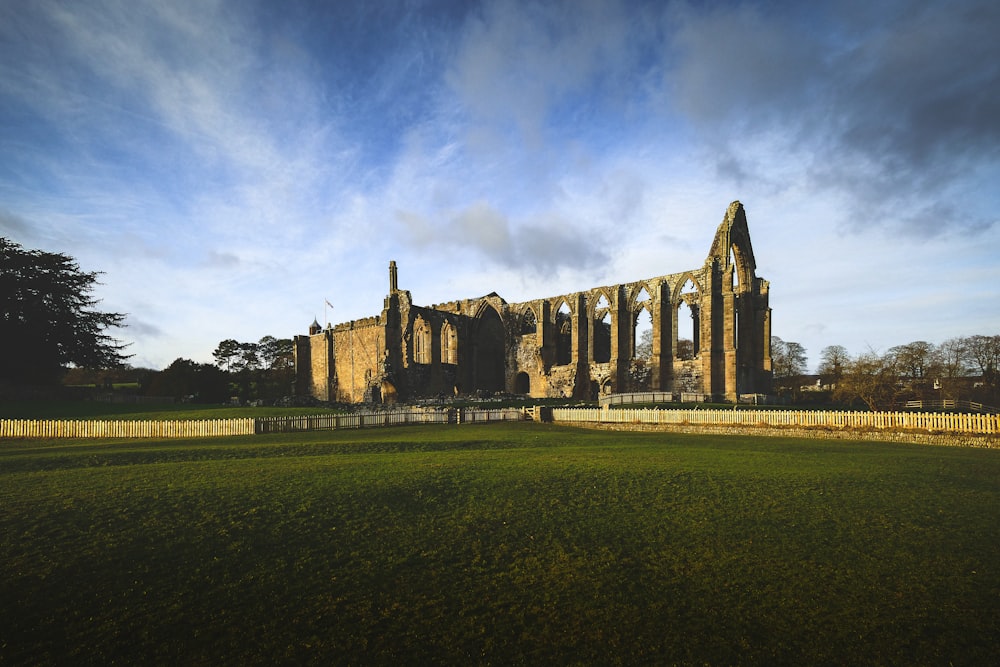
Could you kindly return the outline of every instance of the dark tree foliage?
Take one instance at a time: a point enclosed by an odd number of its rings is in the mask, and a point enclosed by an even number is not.
[[[125,314],[101,312],[95,308],[99,301],[92,296],[99,272],[84,272],[72,257],[64,254],[25,249],[18,244],[0,236],[0,340],[4,341],[0,355],[0,379],[17,383],[48,384],[56,382],[68,365],[90,368],[119,368],[129,356],[122,352],[127,346],[106,333],[107,328],[123,326]]]
[[[256,343],[241,342],[234,339],[222,340],[213,353],[217,367],[225,372],[231,383],[231,395],[236,396],[242,401],[271,400],[286,396],[291,392],[291,386],[294,380],[294,364],[293,343],[291,339],[278,339],[267,334]]]
[[[195,403],[222,403],[227,401],[230,395],[228,378],[225,372],[211,364],[202,364],[186,359],[178,358],[165,369],[154,376],[148,394],[158,396],[170,396],[178,399]]]

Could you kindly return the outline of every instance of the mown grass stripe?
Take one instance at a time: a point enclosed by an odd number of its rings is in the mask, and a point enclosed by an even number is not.
[[[1000,648],[1000,455],[997,451],[792,439],[605,432],[537,424],[428,426],[220,438],[134,441],[19,441],[0,451],[0,652],[2,662],[189,664],[303,663],[852,664],[987,664]]]

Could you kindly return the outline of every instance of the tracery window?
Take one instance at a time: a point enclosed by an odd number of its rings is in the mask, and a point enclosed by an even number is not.
[[[521,330],[521,335],[534,334],[537,332],[537,320],[534,312],[529,306],[525,312],[522,319]]]
[[[427,364],[431,363],[431,332],[429,324],[421,318],[419,316],[414,325],[414,361],[419,364]]]

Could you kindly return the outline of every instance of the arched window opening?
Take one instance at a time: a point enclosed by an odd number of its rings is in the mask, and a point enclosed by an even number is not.
[[[450,322],[446,322],[442,329],[441,341],[442,355],[442,363],[455,365],[458,364],[458,340],[456,328]]]
[[[677,321],[676,358],[680,360],[687,360],[694,359],[698,353],[698,313],[697,309],[698,295],[697,287],[692,280],[688,279],[681,288],[679,303],[677,309]]]
[[[523,372],[519,372],[515,379],[515,393],[525,395],[530,394],[530,379],[527,373]]]
[[[602,294],[595,305],[594,314],[593,361],[599,363],[609,363],[611,356],[611,321],[610,304],[606,296]]]
[[[556,336],[556,365],[566,365],[571,363],[572,359],[572,318],[571,311],[567,303],[563,301],[555,314]]]
[[[530,307],[526,309],[522,319],[521,331],[521,335],[535,334],[537,331],[537,320],[534,312]]]
[[[504,326],[497,311],[492,308],[485,308],[475,326],[475,337],[473,350],[474,376],[475,389],[490,392],[500,392],[505,391],[506,354]]]
[[[414,339],[413,343],[414,349],[414,362],[420,364],[427,364],[431,363],[431,332],[429,324],[420,317],[418,317],[414,325]]]
[[[636,296],[635,301],[635,305],[647,304],[651,303],[651,298],[648,292],[645,287],[642,287]]]
[[[740,285],[738,266],[733,248],[730,248],[730,263],[732,267],[732,282],[731,287],[737,292]]]
[[[653,336],[652,317],[650,310],[646,307],[642,307],[636,314],[633,323],[633,334],[632,339],[633,343],[632,354],[633,359],[637,360],[648,361],[652,359],[652,340]]]

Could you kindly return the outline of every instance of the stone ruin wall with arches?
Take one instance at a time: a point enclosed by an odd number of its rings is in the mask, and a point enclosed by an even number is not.
[[[504,393],[535,397],[593,399],[605,394],[644,391],[672,392],[678,397],[736,401],[740,395],[767,393],[771,387],[769,282],[758,277],[744,210],[738,201],[728,207],[705,262],[700,268],[518,303],[508,303],[497,294],[424,307],[414,304],[409,291],[399,289],[396,262],[390,262],[389,290],[380,315],[322,328],[315,321],[308,336],[295,336],[296,393],[327,401],[388,403],[441,396]],[[651,331],[651,348],[637,355],[643,327]]]

